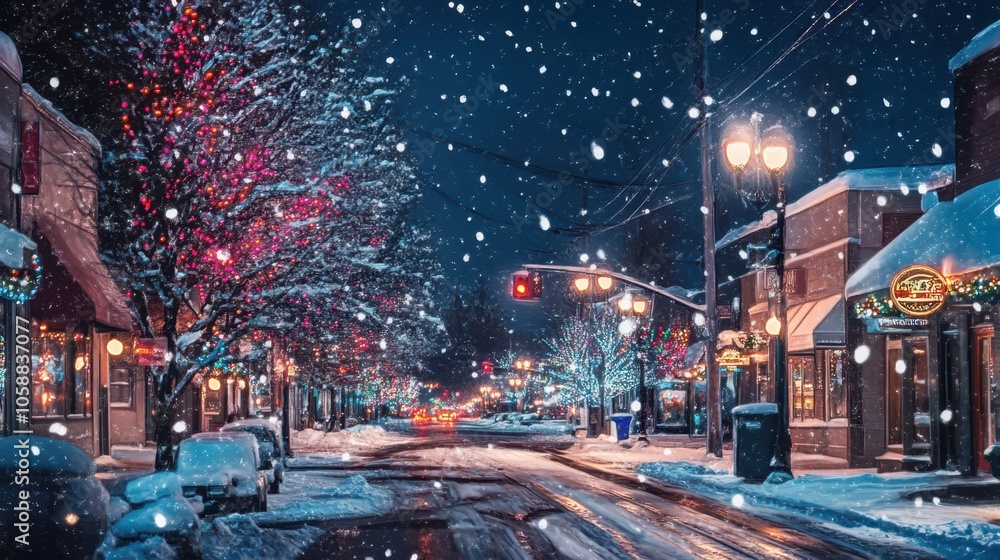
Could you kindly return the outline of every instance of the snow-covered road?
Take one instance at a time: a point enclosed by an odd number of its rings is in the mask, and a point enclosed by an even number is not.
[[[275,501],[275,510],[256,519],[263,527],[310,519],[309,524],[326,532],[305,548],[304,559],[351,558],[514,559],[533,558],[614,559],[757,558],[934,558],[928,551],[903,548],[899,542],[873,542],[837,532],[827,526],[771,515],[760,515],[703,498],[679,488],[656,484],[630,471],[616,471],[561,451],[564,442],[527,438],[505,442],[494,438],[471,442],[467,435],[396,442],[389,448],[363,450],[353,455],[334,452],[312,453],[296,458],[297,469],[289,472],[289,494]],[[357,516],[334,515],[323,521],[322,510],[303,502],[334,497],[340,484],[359,488],[361,476],[369,485],[364,493],[379,506]]]

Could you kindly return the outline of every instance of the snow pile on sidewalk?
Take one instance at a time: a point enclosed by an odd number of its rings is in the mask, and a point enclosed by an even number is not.
[[[348,450],[352,448],[371,448],[393,443],[398,443],[405,440],[405,438],[388,432],[380,426],[360,425],[345,430],[330,432],[308,429],[300,431],[293,431],[291,435],[291,446],[293,450],[320,451],[335,451]]]
[[[245,517],[252,519],[259,525],[265,526],[296,522],[351,518],[381,515],[391,511],[394,503],[392,493],[368,484],[364,477],[357,475],[346,478],[332,478],[323,472],[288,472],[280,494],[269,495],[269,511],[249,514]]]
[[[934,473],[840,474],[804,474],[784,484],[747,484],[727,470],[720,470],[704,464],[683,462],[658,462],[641,465],[636,472],[743,508],[763,508],[815,518],[856,532],[861,536],[871,537],[873,533],[904,539],[913,545],[930,549],[946,557],[955,558],[984,554],[988,557],[996,557],[1000,548],[1000,528],[988,522],[1000,516],[1000,507],[946,504],[936,499],[927,503],[919,498],[911,501],[902,497],[912,492],[945,486],[950,483],[969,482],[954,473],[939,471]],[[985,480],[983,484],[996,484]]]

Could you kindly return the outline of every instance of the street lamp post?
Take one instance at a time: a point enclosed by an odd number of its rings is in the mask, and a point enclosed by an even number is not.
[[[786,341],[788,336],[787,319],[787,304],[784,287],[785,258],[784,254],[786,211],[786,191],[781,178],[789,163],[791,142],[782,128],[776,127],[769,130],[762,139],[742,137],[738,134],[725,144],[726,161],[734,172],[738,190],[743,194],[743,181],[745,172],[755,152],[768,173],[777,216],[775,227],[776,246],[775,251],[775,266],[776,278],[774,284],[774,308],[765,325],[765,330],[771,338],[772,355],[774,359],[774,385],[778,411],[778,432],[771,467],[772,472],[791,475],[790,458],[791,443],[789,430]]]
[[[577,277],[574,281],[574,286],[581,295],[590,294],[590,344],[597,348],[600,361],[597,368],[596,375],[599,385],[599,411],[596,431],[603,432],[606,413],[606,389],[605,385],[606,369],[606,357],[603,349],[598,342],[594,333],[595,329],[594,299],[595,291],[606,293],[610,291],[614,284],[612,275],[596,272],[596,283],[592,280],[591,275]],[[592,434],[588,429],[588,437],[596,437],[596,433]],[[596,285],[596,290],[592,289],[592,285]]]
[[[648,435],[647,431],[648,415],[645,376],[645,369],[646,353],[649,343],[649,328],[652,324],[653,310],[653,304],[642,297],[627,292],[619,298],[617,303],[619,310],[624,314],[634,315],[640,320],[648,314],[648,324],[638,326],[639,332],[637,339],[636,361],[639,368],[639,384],[638,389],[639,411],[639,424],[638,441],[648,443]]]

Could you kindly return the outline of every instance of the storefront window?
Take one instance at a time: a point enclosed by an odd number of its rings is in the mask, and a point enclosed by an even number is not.
[[[788,358],[788,367],[792,382],[791,386],[792,396],[792,420],[817,419],[817,404],[816,393],[817,387],[815,367],[815,359],[811,356],[796,356]]]
[[[827,359],[829,418],[847,418],[847,394],[844,362],[845,356],[845,352],[841,350],[826,351]]]
[[[660,413],[657,424],[663,427],[685,427],[687,423],[686,415],[687,393],[686,387],[682,383],[677,383],[663,386],[659,391],[660,408],[659,413]]]
[[[66,382],[66,374],[64,360],[65,338],[62,333],[46,333],[32,341],[33,383],[33,414],[37,416],[61,416],[65,414],[64,386]]]

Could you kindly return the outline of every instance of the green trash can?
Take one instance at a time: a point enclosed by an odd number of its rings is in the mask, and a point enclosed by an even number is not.
[[[779,421],[777,403],[752,403],[733,408],[732,413],[734,424],[733,452],[734,460],[734,474],[749,481],[764,481],[772,471],[770,465],[774,454]]]

